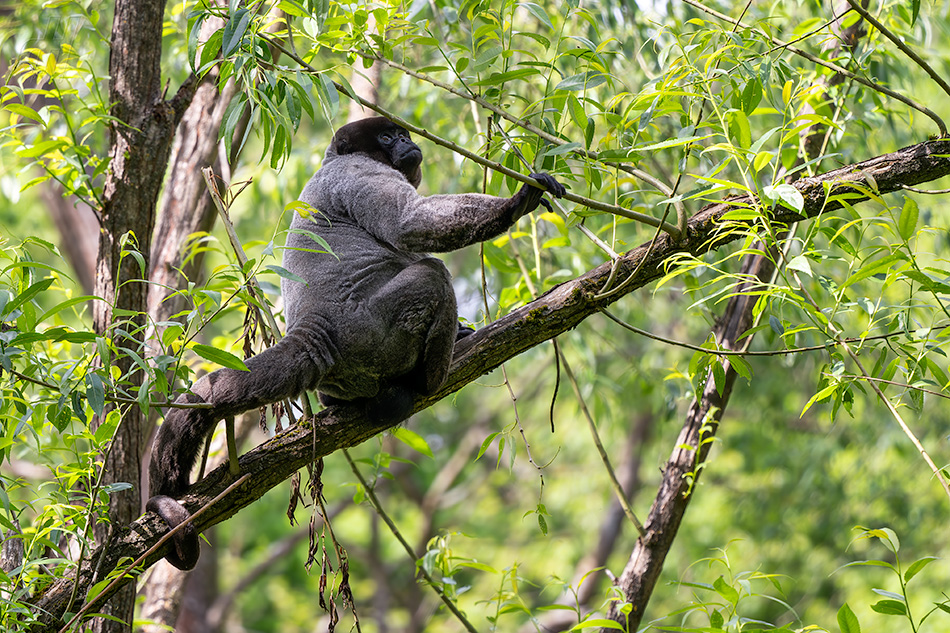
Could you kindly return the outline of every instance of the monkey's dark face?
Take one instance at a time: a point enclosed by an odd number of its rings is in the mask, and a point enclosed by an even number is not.
[[[402,127],[382,117],[374,117],[349,123],[338,129],[329,148],[338,155],[362,153],[401,172],[413,186],[417,187],[421,181],[422,150],[411,140],[409,132]]]
[[[389,155],[392,165],[397,169],[407,175],[413,173],[422,163],[422,150],[411,140],[408,131],[395,125],[393,130],[381,132],[377,137],[379,144]]]

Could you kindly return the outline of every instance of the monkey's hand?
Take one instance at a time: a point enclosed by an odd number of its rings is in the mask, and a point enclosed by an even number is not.
[[[536,209],[540,204],[544,204],[543,197],[545,190],[551,195],[558,198],[562,197],[566,192],[566,188],[548,173],[531,173],[531,177],[545,188],[541,189],[533,185],[524,184],[511,200],[514,206],[515,212],[513,221]],[[549,208],[546,203],[545,207]]]
[[[557,198],[561,198],[566,192],[566,187],[548,173],[532,173],[530,176],[544,186],[548,193]]]

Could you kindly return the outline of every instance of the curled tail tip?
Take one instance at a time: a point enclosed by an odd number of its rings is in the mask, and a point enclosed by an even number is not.
[[[172,548],[166,555],[166,560],[175,567],[184,571],[194,568],[198,560],[200,551],[200,545],[197,532],[193,525],[189,524],[172,537]],[[180,524],[190,520],[191,516],[181,503],[167,495],[155,495],[146,502],[146,509],[156,514],[163,519],[170,529],[174,528]]]

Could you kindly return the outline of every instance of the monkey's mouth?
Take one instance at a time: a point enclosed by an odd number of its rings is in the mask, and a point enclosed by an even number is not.
[[[420,166],[422,161],[422,152],[419,150],[411,150],[397,158],[397,159],[394,163],[394,167],[403,172],[411,171]]]

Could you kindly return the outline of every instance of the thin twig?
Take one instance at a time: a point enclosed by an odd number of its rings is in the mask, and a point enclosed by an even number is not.
[[[586,419],[594,443],[607,473],[610,484],[625,515],[642,537],[646,535],[645,529],[634,513],[628,502],[626,494],[616,475],[603,444],[595,423],[580,389],[579,384],[565,356],[559,347],[555,345],[556,354],[572,386],[582,412]],[[537,296],[536,291],[519,253],[515,247],[515,257],[532,296]],[[529,451],[529,461],[541,471],[540,467],[533,461]],[[527,438],[525,437],[525,442],[527,447]],[[524,438],[524,432],[522,428],[522,435]]]
[[[203,403],[181,403],[169,401],[158,402],[150,401],[150,406],[165,408],[194,409],[204,409],[213,407],[213,404]],[[55,391],[60,391],[62,387],[28,376],[11,368],[2,371],[6,371],[20,380]],[[140,403],[137,399],[115,396],[106,394],[103,398],[107,401],[119,404],[135,405]],[[83,397],[88,397],[87,393],[79,393]]]
[[[340,83],[332,82],[338,92],[350,98],[356,97],[361,105],[382,115],[416,135],[425,138],[474,162],[523,183],[544,189],[537,181],[497,162],[486,159],[457,144],[437,136],[426,129],[414,125],[392,112],[356,95],[351,95]],[[674,225],[660,221],[651,216],[618,206],[587,198],[567,191],[562,198],[586,207],[638,221],[651,226],[658,227],[677,238],[680,232]],[[271,38],[262,35],[262,38],[298,63],[309,73],[323,74],[315,68]]]
[[[125,581],[128,573],[143,562],[148,556],[155,552],[164,544],[176,534],[198,518],[211,507],[250,478],[250,473],[244,475],[191,515],[190,519],[181,523],[167,532],[151,547],[126,567],[97,597],[108,595],[116,586]],[[65,633],[84,615],[97,603],[96,599],[88,602],[69,620],[65,626],[60,629],[59,633]]]
[[[607,310],[603,308],[602,313],[622,327],[632,332],[666,344],[718,356],[751,356],[768,357],[788,355],[814,351],[822,351],[845,343],[862,343],[870,341],[887,339],[903,335],[910,336],[911,331],[905,330],[865,337],[850,337],[839,340],[831,340],[822,345],[808,346],[781,350],[763,351],[738,351],[709,348],[661,336],[627,323],[615,316]],[[932,328],[937,331],[950,327],[949,324]]]
[[[858,355],[847,343],[840,341],[842,346],[859,370],[862,378],[866,380],[868,384],[888,410],[906,435],[910,439],[932,471],[947,495],[950,499],[950,483],[934,462],[916,435],[903,419],[899,412],[879,388],[875,381],[869,380],[872,376],[864,367]],[[797,272],[792,271],[794,279],[803,297],[816,310],[820,311],[820,307],[802,282]],[[826,326],[833,338],[839,339],[840,332],[832,321],[827,321]]]
[[[938,195],[950,193],[950,189],[929,190],[923,189],[918,188],[907,185],[901,185],[902,189],[918,193],[930,195]]]
[[[841,378],[850,378],[876,382],[888,385],[892,385],[906,389],[913,390],[928,394],[945,399],[950,399],[950,395],[945,394],[909,384],[880,378],[868,377],[860,375],[852,375],[846,374],[841,376]]]
[[[901,39],[894,34],[884,25],[866,10],[860,3],[853,0],[848,0],[853,10],[860,14],[862,18],[872,25],[896,46],[906,55],[923,69],[946,94],[950,95],[950,85],[923,59]]]
[[[459,621],[465,629],[471,633],[478,633],[477,630],[444,591],[430,574],[425,570],[424,566],[418,564],[419,558],[384,509],[374,491],[360,471],[347,449],[341,449],[352,470],[362,486],[375,511],[383,520],[389,528],[391,532],[405,550],[421,574],[447,607]]]
[[[641,538],[646,536],[646,530],[634,513],[628,502],[627,495],[619,481],[610,461],[592,416],[580,391],[579,385],[567,360],[563,353],[558,350],[561,363],[576,395],[582,412],[587,422],[594,443],[609,479],[610,485],[626,517],[634,526]]]
[[[855,81],[867,87],[897,100],[931,118],[936,124],[941,138],[948,136],[947,128],[942,119],[931,110],[913,100],[890,89],[857,75],[834,63],[824,60],[817,56],[768,35],[764,34],[772,44],[785,49],[814,63],[823,66]],[[696,0],[683,0],[688,4],[709,14],[719,19],[747,29],[752,29],[753,27],[706,6]]]
[[[471,93],[467,93],[449,84],[424,73],[418,72],[402,64],[376,55],[372,59],[386,64],[412,77],[419,79],[461,98],[466,99],[484,108],[489,110],[528,132],[554,145],[565,145],[566,141],[532,124],[526,120],[515,116],[507,110],[491,103],[479,96]],[[621,170],[642,181],[652,186],[669,198],[673,196],[673,191],[670,186],[651,174],[623,163],[602,160],[598,152],[578,147],[570,152],[582,158],[594,161]],[[673,203],[677,210],[679,216],[687,214],[682,200],[678,200]]]
[[[206,183],[207,188],[227,233],[231,244],[243,272],[248,259],[227,212],[225,204],[214,182],[214,173],[211,167],[202,168],[202,174]],[[252,274],[247,277],[247,284],[251,292],[259,302],[261,306],[267,305],[266,298],[257,281],[255,276]],[[280,330],[273,314],[268,310],[258,309],[258,314],[262,313],[271,331],[271,335],[275,341],[281,338]],[[309,399],[305,393],[302,399],[306,418],[312,417],[312,411],[309,404]],[[291,422],[295,423],[293,409],[289,401],[285,401],[285,410]]]

